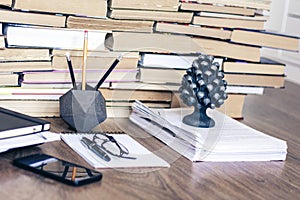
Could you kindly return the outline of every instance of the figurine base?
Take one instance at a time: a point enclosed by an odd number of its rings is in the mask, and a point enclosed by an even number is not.
[[[207,116],[206,111],[207,110],[196,110],[195,108],[195,110],[192,114],[188,115],[183,118],[183,123],[187,124],[188,125],[196,127],[207,128],[214,127],[215,125],[215,121],[211,118]]]

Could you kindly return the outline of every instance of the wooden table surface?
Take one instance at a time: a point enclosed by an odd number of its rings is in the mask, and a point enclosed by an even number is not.
[[[287,82],[285,89],[266,89],[263,96],[250,95],[246,97],[243,123],[266,133],[286,140],[288,144],[288,153],[287,160],[283,162],[237,162],[219,163],[203,162],[193,163],[182,157],[126,120],[108,120],[96,129],[100,130],[121,129],[133,136],[150,150],[154,151],[171,163],[171,168],[101,169],[103,176],[103,181],[80,187],[68,186],[15,167],[10,163],[14,158],[39,152],[47,153],[78,164],[89,166],[86,162],[61,141],[54,142],[41,145],[13,150],[0,154],[0,199],[37,199],[41,200],[70,199],[112,199],[116,200],[131,199],[149,199],[153,200],[172,199],[276,199],[300,199],[300,100],[300,86]],[[68,127],[58,118],[47,119],[52,122],[52,132],[68,131]],[[110,127],[112,123],[116,123],[116,127]]]

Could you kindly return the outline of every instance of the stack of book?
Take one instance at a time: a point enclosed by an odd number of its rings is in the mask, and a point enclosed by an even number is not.
[[[146,103],[150,106],[167,108],[171,106],[171,92],[165,91],[162,93],[155,91],[146,91],[147,94],[141,95],[142,91],[128,91],[125,96],[123,91],[117,92],[113,95],[106,91],[109,87],[111,82],[116,82],[137,81],[137,65],[139,58],[139,52],[115,52],[107,50],[104,44],[107,33],[111,33],[111,23],[115,22],[107,19],[107,0],[98,0],[86,2],[76,2],[68,0],[62,4],[59,1],[50,3],[46,1],[13,1],[1,2],[0,15],[1,28],[0,63],[1,67],[0,71],[1,77],[1,105],[7,108],[35,116],[59,116],[59,97],[72,88],[71,79],[68,70],[68,66],[65,53],[69,54],[73,65],[76,81],[81,83],[82,48],[83,50],[83,29],[77,27],[72,28],[65,25],[72,19],[81,18],[100,21],[109,21],[107,26],[103,29],[95,27],[83,27],[88,30],[88,36],[87,83],[94,87],[107,69],[121,53],[124,57],[118,64],[115,70],[110,74],[101,88],[102,92],[104,91],[107,102],[108,110],[108,116],[128,116],[129,108],[137,93],[138,95]],[[117,28],[121,24],[117,21]],[[154,24],[150,24],[151,30]],[[112,99],[116,97],[117,95],[119,99]]]
[[[241,118],[244,101],[247,94],[263,94],[264,87],[284,88],[284,65],[261,57],[260,51],[262,47],[275,48],[291,51],[296,51],[300,40],[294,37],[266,32],[263,27],[268,18],[266,14],[270,9],[271,0],[248,0],[244,1],[232,0],[224,0],[190,1],[168,0],[164,1],[150,0],[131,1],[127,0],[95,0],[84,2],[65,0],[63,4],[59,1],[33,0],[5,0],[0,3],[0,22],[3,32],[0,38],[0,68],[0,86],[16,86],[33,91],[29,97],[27,90],[20,92],[26,94],[18,97],[12,87],[10,92],[5,89],[1,94],[1,102],[9,108],[21,111],[16,104],[28,103],[28,108],[36,106],[36,102],[42,102],[42,108],[51,102],[53,106],[49,106],[46,110],[35,115],[40,116],[58,116],[58,98],[52,97],[72,87],[65,54],[69,53],[75,70],[76,80],[81,81],[81,71],[83,42],[83,30],[88,30],[87,82],[94,87],[105,71],[113,62],[115,58],[122,54],[123,58],[100,88],[112,91],[116,97],[124,92],[129,94],[135,91],[141,94],[139,98],[152,107],[172,107],[183,106],[178,96],[178,90],[182,76],[199,53],[209,54],[214,56],[220,63],[221,70],[225,71],[225,79],[228,83],[229,98],[221,109],[230,116],[236,118]],[[117,111],[121,107],[127,111],[118,116],[124,116],[128,115],[133,98],[124,97],[111,104],[112,99],[107,98],[107,104]],[[170,94],[171,98],[162,99],[155,94]],[[150,100],[141,97],[158,97]]]
[[[36,118],[16,112],[0,107],[0,115],[1,119],[0,126],[0,153],[15,148],[40,144],[46,142],[54,141],[56,140],[60,140],[59,134],[49,132],[50,126],[50,122],[40,119]]]
[[[263,94],[263,89],[267,87],[278,88],[284,88],[284,65],[262,57],[260,52],[262,47],[269,48],[275,48],[290,51],[298,51],[299,38],[264,31],[264,25],[269,17],[263,14],[270,10],[270,1],[226,1],[205,1],[200,3],[196,1],[183,1],[176,5],[175,1],[167,1],[168,6],[146,0],[137,2],[114,0],[110,0],[109,17],[119,20],[147,20],[154,21],[154,27],[151,33],[139,31],[126,32],[122,31],[113,31],[106,41],[107,47],[114,51],[140,51],[141,58],[139,65],[139,79],[142,85],[154,83],[164,85],[170,84],[177,91],[186,69],[190,67],[198,52],[212,55],[220,60],[220,67],[224,72],[228,87],[229,98],[226,103],[221,109],[234,118],[243,118],[242,110],[246,94]],[[173,106],[180,106],[180,99],[175,91]]]

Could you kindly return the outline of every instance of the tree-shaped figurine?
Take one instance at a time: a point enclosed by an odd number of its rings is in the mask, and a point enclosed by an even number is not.
[[[217,62],[213,62],[214,58],[213,56],[201,54],[198,58],[194,60],[191,68],[187,69],[185,74],[182,79],[182,84],[179,90],[181,94],[180,97],[186,105],[190,106],[194,106],[194,111],[192,114],[188,115],[183,118],[183,122],[186,124],[197,127],[205,127],[203,128],[213,127],[215,124],[214,120],[212,119],[206,114],[207,108],[213,109],[221,106],[228,97],[225,91],[227,84],[225,80],[223,80],[224,76],[223,72],[219,71],[219,65]]]

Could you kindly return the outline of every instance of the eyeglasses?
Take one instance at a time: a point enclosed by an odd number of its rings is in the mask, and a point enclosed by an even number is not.
[[[113,136],[105,134],[106,133],[97,132],[93,137],[93,142],[94,142],[102,149],[109,154],[120,158],[131,159],[137,159],[134,157],[126,156],[129,154],[129,150],[122,144],[119,142],[117,142]]]

